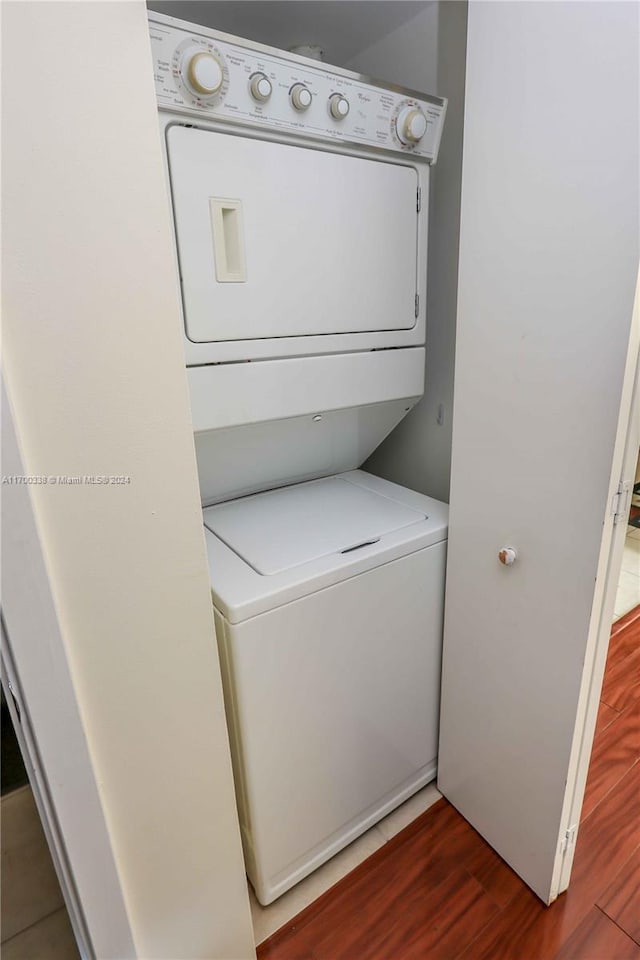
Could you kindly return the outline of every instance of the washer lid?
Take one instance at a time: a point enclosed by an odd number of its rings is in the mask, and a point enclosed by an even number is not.
[[[426,514],[340,477],[332,477],[291,486],[212,506],[204,510],[204,525],[260,575],[271,575],[280,573],[323,556],[348,552],[378,540],[386,534],[425,520]]]

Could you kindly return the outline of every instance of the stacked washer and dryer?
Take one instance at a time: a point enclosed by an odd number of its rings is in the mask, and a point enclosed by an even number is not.
[[[424,390],[429,172],[437,156],[446,101],[370,80],[347,71],[151,12],[149,16],[157,96],[166,158],[183,306],[186,356],[216,627],[246,868],[260,902],[270,903],[434,777],[436,767],[447,520],[447,506],[358,469],[420,398]]]

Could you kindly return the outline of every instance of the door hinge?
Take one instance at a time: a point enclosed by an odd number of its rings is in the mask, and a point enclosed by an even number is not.
[[[422,192],[421,188],[417,188],[417,199],[416,208],[417,212],[421,212],[422,198]]]
[[[7,686],[13,702],[16,712],[17,719],[20,724],[21,722],[21,712],[20,705],[11,681],[7,680]]]
[[[632,487],[632,481],[619,482],[617,490],[612,499],[611,512],[613,516],[613,523],[616,525],[627,520],[630,507],[630,498]]]
[[[560,846],[560,852],[563,853],[565,852],[575,845],[578,829],[578,825],[574,824],[567,829],[564,835],[561,839]]]
[[[419,302],[420,298],[418,293],[416,293],[415,296],[415,318],[417,319],[419,315]]]

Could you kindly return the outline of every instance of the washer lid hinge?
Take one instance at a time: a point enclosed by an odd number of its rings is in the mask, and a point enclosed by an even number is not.
[[[419,302],[420,298],[418,293],[416,293],[415,296],[415,318],[417,319],[419,315]]]

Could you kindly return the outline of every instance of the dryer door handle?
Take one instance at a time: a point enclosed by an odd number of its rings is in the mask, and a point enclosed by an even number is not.
[[[242,201],[238,200],[218,198],[209,198],[213,240],[216,280],[221,283],[226,282],[246,282],[246,262],[242,208]]]

